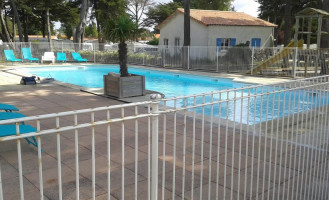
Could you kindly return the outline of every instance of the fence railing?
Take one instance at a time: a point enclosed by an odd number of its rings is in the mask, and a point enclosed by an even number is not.
[[[215,72],[248,72],[251,74],[255,74],[275,75],[295,77],[311,77],[321,75],[329,74],[329,49],[305,49],[276,47],[270,48],[233,47],[224,49],[212,46],[207,47],[203,46],[179,47],[173,46],[154,46],[153,48],[140,46],[135,47],[133,43],[128,43],[128,60],[129,64],[133,64],[149,66],[155,66],[169,68],[181,68],[189,70],[201,70]],[[40,58],[46,51],[66,52],[68,62],[73,60],[70,52],[79,51],[82,56],[88,59],[89,62],[98,63],[106,63],[111,64],[118,63],[118,55],[117,51],[118,47],[115,45],[107,45],[95,43],[90,43],[82,45],[71,43],[64,43],[60,41],[53,41],[53,49],[50,49],[49,43],[42,42],[14,43],[15,57],[22,58],[21,47],[30,47],[32,51],[32,56]],[[14,48],[9,44],[5,43],[0,46],[0,52],[5,49]],[[4,55],[0,54],[1,61],[5,60]]]
[[[271,85],[253,86],[153,101],[111,106],[28,117],[19,119],[0,121],[0,125],[16,123],[17,135],[0,138],[0,147],[12,149],[16,145],[17,156],[11,152],[10,157],[1,158],[0,167],[0,199],[9,199],[14,184],[20,192],[20,199],[24,199],[27,188],[36,187],[40,194],[40,199],[47,197],[62,199],[68,195],[72,198],[90,198],[94,199],[98,196],[121,199],[235,199],[328,199],[329,175],[328,140],[329,76],[321,76]],[[38,143],[37,153],[27,150],[34,147],[23,144],[21,139],[36,136]],[[36,127],[37,132],[20,134],[19,124],[23,122]],[[31,165],[36,166],[31,174],[28,169]],[[19,177],[9,181],[8,177]]]

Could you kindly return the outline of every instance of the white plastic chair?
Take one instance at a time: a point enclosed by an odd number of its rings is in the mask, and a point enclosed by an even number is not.
[[[55,56],[54,52],[46,52],[45,52],[43,57],[42,55],[41,63],[43,64],[44,61],[51,61],[54,65],[55,61]]]

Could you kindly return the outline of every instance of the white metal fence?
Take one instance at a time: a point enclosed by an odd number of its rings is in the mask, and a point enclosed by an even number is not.
[[[194,46],[188,47],[160,46],[152,48],[148,47],[140,47],[136,48],[133,44],[129,44],[128,63],[132,64],[170,68],[182,68],[190,70],[202,70],[214,72],[248,72],[252,74],[278,75],[282,76],[299,77],[311,77],[321,75],[329,74],[329,49],[308,49],[286,48],[284,51],[282,47],[268,48],[234,47],[230,48],[220,49],[216,47]],[[64,43],[60,41],[54,41],[52,51],[48,43],[42,42],[15,43],[15,53],[18,58],[22,58],[21,47],[30,47],[34,57],[40,58],[46,51],[66,52],[68,62],[73,61],[71,52],[79,51],[82,56],[92,63],[97,63],[118,64],[118,59],[117,46],[113,45],[106,45],[95,43],[90,43],[79,48],[77,44],[71,43]],[[0,51],[7,49],[14,48],[9,44],[5,43],[0,46]],[[0,53],[0,58],[4,61],[4,55]]]
[[[26,190],[33,184],[42,199],[83,198],[152,199],[329,199],[329,159],[328,155],[329,129],[328,125],[329,89],[329,75],[281,83],[274,85],[253,86],[161,100],[104,107],[28,117],[14,120],[0,121],[0,125],[13,123],[17,125],[17,136],[0,137],[0,149],[16,147],[17,155],[11,153],[9,158],[0,158],[0,199],[10,199],[12,187],[20,191],[20,199],[28,198]],[[35,148],[22,143],[22,138],[36,136],[39,145],[36,152],[28,150]],[[20,134],[19,125],[22,121],[37,128],[36,133]],[[27,169],[35,165],[33,174]],[[11,168],[7,162],[11,159]],[[11,180],[7,177],[19,177]],[[37,198],[36,192],[33,199]],[[16,170],[10,170],[13,166]]]

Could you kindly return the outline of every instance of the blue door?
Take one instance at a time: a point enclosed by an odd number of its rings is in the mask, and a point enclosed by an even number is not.
[[[221,38],[217,38],[216,41],[216,50],[219,51],[220,51],[221,47],[222,39]]]
[[[260,47],[261,45],[261,39],[259,38],[252,38],[251,42],[251,46],[254,47]]]

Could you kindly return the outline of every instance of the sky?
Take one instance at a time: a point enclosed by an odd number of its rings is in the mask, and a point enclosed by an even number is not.
[[[234,0],[233,4],[237,12],[242,12],[246,13],[255,17],[258,17],[258,10],[259,4],[253,0]]]
[[[233,3],[234,6],[236,11],[241,12],[243,12],[253,16],[256,17],[258,16],[258,11],[259,4],[253,0],[234,0]],[[155,0],[155,2],[160,3],[166,3],[171,1],[173,0]]]
[[[241,12],[243,12],[255,17],[258,17],[258,10],[259,4],[253,0],[234,0],[233,2],[233,6],[234,6],[236,11]],[[157,3],[166,3],[171,1],[173,0],[153,0]],[[60,23],[58,22],[55,23],[55,27],[57,30],[60,26]]]

